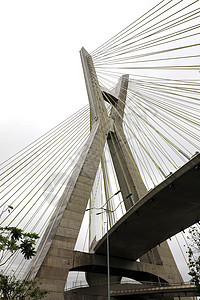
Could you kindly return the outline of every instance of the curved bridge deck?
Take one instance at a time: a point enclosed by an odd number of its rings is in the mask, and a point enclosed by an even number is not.
[[[186,283],[182,283],[170,285],[165,285],[157,286],[153,283],[148,283],[148,285],[143,285],[127,283],[121,283],[119,284],[111,284],[110,295],[111,299],[161,299],[173,300],[175,296],[176,298],[189,297],[197,296],[200,294],[197,290],[194,284]],[[84,299],[95,299],[100,296],[102,300],[107,298],[107,285],[89,287],[82,284],[80,284],[71,289],[65,290],[65,299],[69,299],[78,300],[80,296]]]
[[[187,163],[170,176],[155,188],[148,193],[129,210],[109,231],[110,253],[111,257],[118,257],[136,260],[151,249],[170,237],[192,225],[200,220],[200,154],[198,153]],[[95,253],[100,254],[106,254],[106,236],[104,236],[97,244],[94,249]]]

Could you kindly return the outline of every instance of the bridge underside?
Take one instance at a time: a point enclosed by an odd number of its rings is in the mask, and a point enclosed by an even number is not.
[[[146,282],[148,281],[157,283],[158,281],[167,283],[168,281],[167,274],[162,274],[162,265],[157,265],[155,269],[154,264],[146,263],[142,262],[138,262],[130,260],[110,257],[110,274],[113,276],[127,277],[136,280],[140,282]],[[107,277],[107,260],[106,256],[86,253],[75,251],[73,258],[73,266],[69,271],[82,271],[88,273],[106,274]],[[158,272],[164,276],[158,278]],[[89,276],[94,276],[93,274]],[[88,277],[87,280],[88,282]]]
[[[142,255],[172,236],[181,231],[187,228],[200,220],[200,212],[199,208],[200,202],[200,186],[199,182],[200,174],[200,154],[196,154],[190,161],[170,176],[162,183],[148,193],[127,212],[109,231],[110,253],[111,257],[117,257],[135,260],[142,256]],[[104,236],[95,247],[95,253],[106,255],[106,236]]]
[[[199,196],[200,192],[199,178],[200,174],[200,154],[196,154],[190,161],[153,190],[151,191],[132,208],[126,214],[110,231],[109,242],[110,240],[110,271],[111,275],[131,278],[141,282],[148,281],[158,283],[158,275],[155,271],[154,265],[147,263],[136,263],[136,259],[167,238],[193,224],[198,221],[200,216],[199,209],[200,200]],[[70,271],[83,271],[91,273],[107,274],[107,267],[105,245],[105,239],[104,237],[96,247],[96,254],[74,252],[73,266]],[[159,278],[159,282],[168,282],[167,275],[162,273],[162,266],[157,265],[156,269],[159,274],[165,275]],[[191,295],[187,293],[183,294],[183,290],[181,290],[180,297]],[[130,297],[140,299],[139,295],[135,296],[135,292]],[[150,214],[151,222],[147,221]],[[151,215],[155,213],[154,219]],[[122,299],[126,296],[121,295]],[[159,298],[160,292],[157,293]],[[150,294],[147,299],[151,298]]]

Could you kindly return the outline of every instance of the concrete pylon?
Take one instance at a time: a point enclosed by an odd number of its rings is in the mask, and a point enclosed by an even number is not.
[[[91,132],[83,148],[79,159],[74,169],[66,187],[54,213],[38,248],[36,257],[32,261],[27,273],[26,278],[30,279],[34,278],[39,279],[42,288],[50,292],[46,299],[51,300],[64,300],[64,289],[66,282],[68,273],[71,267],[71,263],[76,242],[79,232],[85,211],[91,192],[99,165],[104,148],[105,143],[111,126],[106,110],[102,94],[99,86],[94,68],[91,62],[91,58],[86,51],[82,48],[81,55],[90,105],[91,113]]]
[[[124,202],[126,209],[127,210],[147,193],[147,190],[143,182],[129,146],[125,136],[122,124],[125,104],[127,96],[128,82],[128,75],[123,75],[120,79],[115,89],[116,102],[113,101],[113,107],[110,114],[110,117],[113,121],[114,131],[109,133],[108,138],[108,143],[116,174],[124,200],[129,193],[133,195],[132,199]],[[155,248],[140,258],[141,262],[153,264],[157,270],[159,265],[159,271],[157,271],[158,277],[165,278],[167,277],[169,283],[174,283],[181,282],[182,278],[176,264],[167,242],[163,242],[161,245]]]
[[[106,141],[107,139],[123,198],[131,192],[133,196],[130,202],[125,203],[127,210],[147,192],[142,181],[128,145],[123,129],[121,119],[123,115],[128,84],[128,75],[123,75],[115,91],[117,98],[110,97],[110,93],[102,92],[100,88],[91,57],[83,47],[80,51],[90,106],[91,124],[91,132],[83,148],[79,159],[66,186],[39,246],[36,257],[32,261],[26,277],[30,279],[35,278],[39,279],[42,288],[49,291],[48,300],[64,300],[64,289],[68,273],[72,266],[72,261],[74,249],[84,215],[88,200],[90,196]],[[158,249],[160,250],[152,250],[156,253],[150,254],[140,259],[149,261],[155,265],[158,264],[164,265],[162,269],[164,273],[168,272],[173,278],[169,278],[169,282],[173,282],[180,281],[180,276],[172,255],[169,248],[166,243]],[[104,101],[108,97],[114,101],[110,116],[108,116]],[[162,277],[162,271],[157,275]]]

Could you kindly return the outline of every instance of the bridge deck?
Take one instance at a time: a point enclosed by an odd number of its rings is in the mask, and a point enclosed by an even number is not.
[[[195,285],[189,284],[172,285],[157,287],[153,287],[149,286],[147,287],[143,286],[139,287],[134,287],[134,285],[126,285],[120,284],[119,286],[118,284],[118,289],[114,289],[110,291],[111,296],[120,297],[120,299],[124,297],[121,296],[125,296],[124,299],[128,298],[133,299],[135,298],[139,300],[141,295],[143,300],[145,295],[149,297],[150,299],[152,294],[153,296],[157,298],[157,297],[162,298],[163,295],[167,296],[167,295],[172,297],[173,300],[175,296],[176,297],[180,297],[191,296],[199,295],[199,292],[197,292]]]
[[[198,296],[199,294],[195,286],[195,285],[187,283],[181,283],[172,285],[160,286],[156,286],[150,283],[147,285],[142,285],[127,283],[122,283],[118,284],[112,283],[110,293],[111,299],[143,299],[174,299],[174,297],[189,297]],[[83,285],[83,283],[77,284],[74,287],[65,291],[65,299],[79,299],[80,295],[85,299],[89,298],[94,299],[97,298],[91,298],[95,293],[95,297],[100,296],[104,299],[107,299],[107,285],[101,285],[90,287]]]
[[[127,212],[109,231],[110,253],[111,256],[125,258],[135,260],[151,249],[170,237],[192,225],[200,220],[200,154],[196,154],[191,160],[148,193]],[[95,248],[95,253],[106,255],[106,236],[104,236],[98,243]]]

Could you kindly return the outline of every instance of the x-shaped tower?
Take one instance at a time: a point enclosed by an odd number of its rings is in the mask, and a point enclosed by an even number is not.
[[[80,52],[90,106],[91,129],[90,134],[82,150],[81,154],[60,200],[44,235],[37,251],[37,255],[32,262],[27,275],[28,278],[38,278],[42,284],[42,288],[47,289],[50,293],[47,299],[64,299],[63,293],[68,273],[73,266],[74,249],[84,215],[104,149],[106,141],[107,141],[123,199],[131,193],[132,197],[123,202],[127,210],[144,196],[147,192],[135,162],[124,132],[122,123],[127,95],[129,76],[124,74],[120,79],[116,87],[111,91],[101,88],[99,84],[91,56],[90,56],[83,47]],[[177,268],[168,245],[165,241],[160,247],[155,248],[139,259],[141,263],[151,264],[151,271],[153,267],[159,266],[159,277],[163,278],[167,281],[180,281],[180,275]],[[112,106],[109,116],[105,105],[105,101],[109,102]],[[172,279],[166,277],[166,273],[170,275]]]

